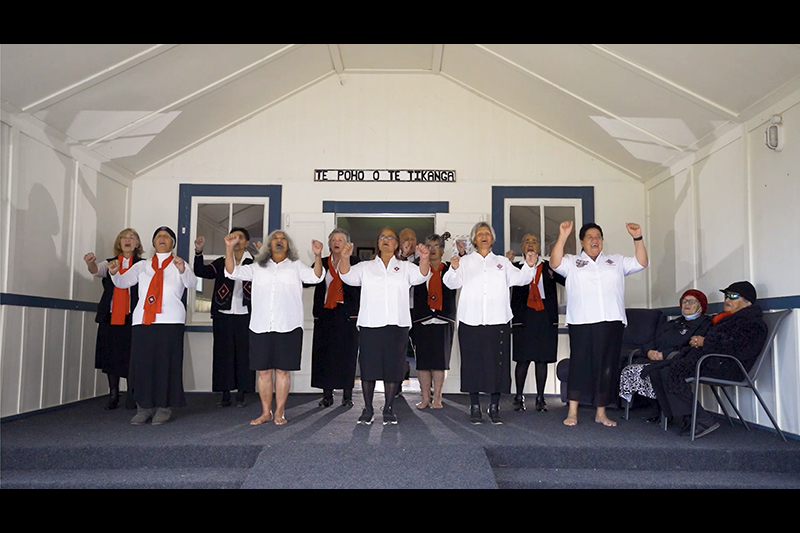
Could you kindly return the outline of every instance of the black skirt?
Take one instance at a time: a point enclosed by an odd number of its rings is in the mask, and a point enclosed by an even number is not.
[[[315,320],[314,327],[312,355],[311,386],[322,389],[350,389],[354,388],[356,364],[358,355],[358,330],[356,326],[356,320],[349,317],[346,306],[341,304],[333,309],[322,308],[319,318]]]
[[[220,313],[213,320],[213,339],[212,390],[216,392],[235,390],[246,393],[255,392],[255,372],[250,370],[249,351],[249,326],[250,314],[237,315]]]
[[[510,324],[473,326],[459,323],[458,332],[461,355],[461,392],[510,393],[511,387],[510,360]]]
[[[411,331],[411,336],[414,343],[416,356],[416,370],[449,370],[453,339],[454,323],[449,322],[445,324],[432,324],[424,325],[416,322]]]
[[[542,363],[556,363],[558,344],[558,326],[551,323],[546,310],[538,311],[531,308],[525,308],[523,323],[512,328],[513,344],[513,360],[519,362],[532,361]]]
[[[619,379],[619,363],[624,326],[621,321],[587,324],[569,325],[570,357],[567,396],[568,400],[577,401],[597,407],[604,407],[616,401]]]
[[[301,369],[301,363],[303,332],[303,328],[299,327],[289,332],[284,333],[278,332],[257,333],[250,331],[250,370],[267,370],[274,369],[286,371],[296,371]]]
[[[377,328],[360,327],[359,336],[359,347],[360,351],[359,358],[361,377],[362,381],[371,381],[382,380],[388,382],[402,382],[405,376],[405,369],[406,353],[410,328],[391,325]]]
[[[183,387],[184,324],[153,324],[132,326],[131,360],[128,384],[133,393],[134,400],[141,408],[168,407],[181,407],[187,405]]]
[[[109,321],[100,322],[98,326],[95,356],[95,368],[107,374],[114,375],[127,378],[129,373],[131,348],[131,315],[128,314],[124,325],[111,325]]]

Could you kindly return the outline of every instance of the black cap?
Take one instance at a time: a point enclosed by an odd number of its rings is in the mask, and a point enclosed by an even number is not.
[[[738,294],[752,303],[756,302],[757,294],[755,287],[748,281],[739,281],[729,285],[726,289],[720,289],[721,292],[726,293],[733,293]]]
[[[166,231],[170,235],[173,244],[172,247],[174,250],[176,243],[176,236],[173,230],[166,226],[162,226],[158,228],[153,232],[152,242],[154,246],[154,241],[157,234],[161,231]]]

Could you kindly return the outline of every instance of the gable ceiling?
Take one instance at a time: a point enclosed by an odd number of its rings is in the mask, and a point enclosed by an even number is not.
[[[330,76],[372,72],[424,72],[442,76],[594,155],[642,182],[800,89],[800,45],[784,44],[4,44],[0,46],[0,99],[5,112],[32,116],[136,177],[189,149]]]

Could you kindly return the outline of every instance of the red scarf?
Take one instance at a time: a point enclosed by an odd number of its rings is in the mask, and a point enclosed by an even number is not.
[[[332,276],[332,280],[329,286],[324,307],[328,309],[335,309],[338,303],[343,301],[343,285],[339,274],[333,265],[333,256],[329,256],[328,261],[328,270]]]
[[[531,282],[529,292],[527,303],[527,307],[531,308],[537,311],[541,311],[544,310],[544,306],[538,287],[538,283],[540,279],[543,265],[541,262],[537,267],[535,277],[535,279]]]
[[[713,317],[712,320],[712,325],[716,325],[717,323],[726,317],[731,315],[733,313],[727,312],[721,312]]]
[[[149,286],[143,309],[143,324],[149,325],[156,320],[156,314],[161,314],[163,286],[163,271],[173,260],[174,256],[170,254],[159,267],[157,255],[153,256],[151,265],[155,272]]]
[[[441,272],[444,268],[445,264],[443,262],[439,264],[438,270],[431,267],[431,276],[428,282],[428,295],[427,300],[428,306],[432,309],[440,311],[442,310],[442,298],[443,300],[442,285]]]
[[[130,296],[129,289],[122,289],[115,286],[112,299],[111,319],[110,323],[113,325],[125,325],[126,317],[130,312]],[[123,268],[123,261],[124,257],[121,253],[117,258],[119,266],[118,274],[124,274],[133,264],[133,255],[130,259],[128,268]]]

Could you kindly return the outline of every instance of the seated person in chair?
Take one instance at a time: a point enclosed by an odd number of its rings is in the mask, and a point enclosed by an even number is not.
[[[694,377],[698,360],[705,354],[723,354],[735,356],[747,371],[751,368],[762,349],[767,337],[767,327],[763,320],[761,307],[756,303],[757,296],[755,287],[747,281],[738,281],[721,290],[725,296],[723,312],[713,317],[713,324],[705,336],[695,336],[690,339],[689,347],[683,349],[679,355],[667,361],[650,365],[641,373],[649,375],[661,409],[668,418],[681,416],[685,419],[681,435],[690,432],[691,424],[693,390],[685,378]],[[744,378],[735,362],[728,359],[712,358],[705,361],[701,369],[702,376],[735,380]],[[713,416],[698,405],[695,439],[706,435],[719,427]]]
[[[620,376],[620,389],[619,396],[631,403],[635,392],[649,399],[656,399],[649,377],[642,377],[641,373],[645,366],[657,361],[666,360],[671,353],[679,351],[688,346],[691,338],[697,336],[704,336],[712,324],[712,317],[705,314],[707,310],[707,297],[702,291],[691,289],[684,292],[680,299],[681,316],[673,320],[667,321],[659,326],[653,339],[643,345],[641,349],[634,352],[631,363],[624,367]],[[658,422],[659,418],[659,411],[655,416],[647,421]]]

